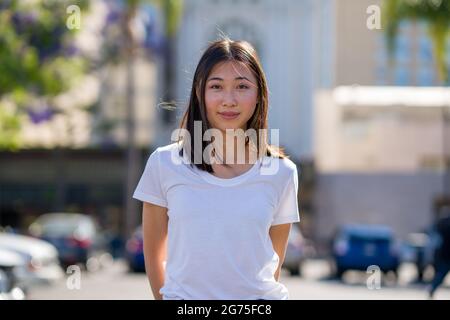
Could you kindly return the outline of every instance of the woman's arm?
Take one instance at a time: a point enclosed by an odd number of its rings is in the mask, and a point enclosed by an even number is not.
[[[279,258],[279,264],[274,276],[278,282],[280,274],[282,264],[283,264],[285,256],[288,240],[288,238],[291,226],[291,222],[287,224],[283,224],[272,226],[269,231],[270,238],[271,238],[274,250],[278,254]]]
[[[164,283],[164,263],[166,259],[167,241],[167,233],[168,221],[167,208],[155,205],[147,202],[143,202],[143,213],[142,217],[143,237],[144,254],[146,270],[146,273],[150,283],[154,298],[161,301],[162,297],[159,291]]]

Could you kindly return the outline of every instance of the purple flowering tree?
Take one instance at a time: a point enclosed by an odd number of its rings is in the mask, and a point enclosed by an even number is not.
[[[81,11],[87,10],[89,6],[89,0],[56,0],[28,2],[13,0],[3,0],[0,4],[0,65],[0,149],[18,149],[21,144],[19,137],[21,126],[20,118],[27,115],[34,124],[49,120],[57,112],[53,106],[53,98],[59,94],[68,90],[80,77],[85,71],[87,66],[84,57],[77,55],[71,41],[78,30],[69,30],[66,25],[68,15],[66,10],[69,5],[77,5]]]

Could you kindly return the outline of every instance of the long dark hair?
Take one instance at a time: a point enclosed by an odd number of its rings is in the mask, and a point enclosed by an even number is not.
[[[260,129],[267,129],[262,131],[265,134],[257,134],[257,140],[256,144],[258,157],[261,155],[272,156],[278,158],[283,158],[287,157],[281,148],[269,145],[267,140],[268,116],[268,89],[266,80],[257,52],[251,44],[245,41],[236,41],[226,38],[211,43],[203,54],[196,68],[193,80],[189,103],[186,111],[181,121],[180,129],[185,129],[189,132],[191,141],[190,146],[194,146],[194,121],[201,121],[202,127],[202,138],[206,130],[212,129],[207,119],[205,101],[205,91],[206,81],[214,66],[222,62],[233,61],[242,63],[248,67],[253,73],[257,80],[258,88],[258,101],[254,113],[247,123],[247,129],[254,129],[257,133],[261,133]],[[201,157],[201,163],[194,163],[198,168],[209,172],[213,172],[212,166],[204,161],[203,157]],[[191,164],[193,163],[195,148],[191,147],[188,157]],[[202,140],[202,154],[207,145],[207,141]],[[182,141],[183,137],[178,137],[178,142]],[[183,156],[183,147],[180,151],[180,155]]]

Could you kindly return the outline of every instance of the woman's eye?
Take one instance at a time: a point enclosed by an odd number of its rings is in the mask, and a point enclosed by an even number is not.
[[[238,84],[238,89],[242,90],[243,89],[247,89],[250,87],[244,84],[240,84],[239,86]],[[219,85],[211,85],[210,88],[213,89],[221,89],[221,86]]]

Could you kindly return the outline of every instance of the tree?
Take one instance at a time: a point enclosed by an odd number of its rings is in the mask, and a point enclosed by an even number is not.
[[[135,88],[134,63],[137,51],[143,48],[149,55],[164,52],[165,62],[165,100],[173,101],[173,53],[176,30],[182,10],[183,0],[127,0],[105,1],[111,11],[106,18],[102,44],[102,54],[97,61],[81,56],[73,46],[76,30],[69,30],[66,26],[67,15],[66,10],[70,5],[77,5],[84,13],[89,7],[90,0],[40,0],[32,1],[6,0],[0,2],[0,89],[0,148],[16,149],[20,147],[19,137],[21,117],[27,116],[37,123],[50,120],[59,110],[54,105],[54,98],[69,89],[83,75],[88,72],[98,70],[110,63],[124,63],[126,67],[126,126],[127,136],[125,206],[123,226],[128,234],[136,224],[138,214],[135,202],[131,197],[140,169],[139,156],[135,142]],[[164,20],[165,38],[156,38],[151,23],[147,26],[145,39],[139,38],[135,27],[145,6],[156,5],[160,7]],[[57,207],[64,205],[63,196],[58,196]],[[64,187],[58,187],[58,194],[64,194]],[[64,184],[62,178],[57,181]],[[59,152],[58,159],[63,157]]]
[[[123,20],[123,27],[125,38],[125,54],[127,79],[126,98],[127,122],[127,154],[126,158],[127,168],[125,194],[125,208],[124,212],[125,218],[124,229],[124,233],[129,235],[138,223],[138,218],[139,214],[137,209],[136,202],[132,197],[132,194],[137,182],[140,169],[140,159],[138,151],[135,144],[135,122],[134,63],[137,45],[132,26],[140,5],[146,1],[132,0],[127,0],[126,4],[125,17]],[[165,86],[164,90],[166,94],[163,100],[172,102],[173,98],[173,80],[174,82],[173,71],[174,45],[177,28],[182,10],[182,0],[159,0],[155,1],[149,1],[161,6],[164,17],[165,27],[165,66],[164,70]],[[163,119],[170,119],[166,113]]]
[[[175,103],[174,100],[175,94],[174,95],[175,80],[174,72],[175,58],[175,43],[176,41],[175,37],[183,8],[183,0],[159,0],[160,6],[162,4],[165,24],[166,45],[164,69],[164,76],[165,88],[163,100],[174,107]],[[163,119],[165,123],[170,123],[174,117],[173,108],[169,108],[167,109],[163,109]]]
[[[392,59],[393,52],[395,51],[395,40],[398,33],[398,28],[401,21],[406,20],[422,20],[427,23],[428,31],[433,44],[433,51],[436,64],[439,81],[443,84],[450,84],[449,73],[450,69],[446,61],[446,43],[450,28],[450,0],[385,0],[384,5],[384,21],[387,39],[388,49]]]
[[[19,137],[21,126],[20,118],[27,116],[36,123],[50,119],[58,111],[55,107],[53,99],[59,94],[71,88],[84,72],[87,66],[84,58],[78,54],[72,40],[77,30],[70,30],[66,26],[66,20],[68,16],[66,10],[69,5],[76,5],[83,11],[87,9],[89,5],[88,0],[60,1],[54,0],[29,2],[14,0],[7,0],[0,3],[0,69],[0,149],[18,149],[21,144]]]

